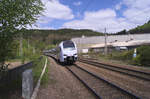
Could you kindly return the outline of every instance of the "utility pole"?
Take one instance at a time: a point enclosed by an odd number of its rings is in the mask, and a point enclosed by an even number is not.
[[[79,38],[79,47],[80,49],[79,50],[81,54],[82,52],[81,48],[82,50],[81,45],[81,38]]]
[[[127,32],[128,34],[129,41],[131,39],[130,32],[129,31]]]
[[[107,54],[107,39],[106,28],[105,29],[105,46],[104,53],[106,57]]]

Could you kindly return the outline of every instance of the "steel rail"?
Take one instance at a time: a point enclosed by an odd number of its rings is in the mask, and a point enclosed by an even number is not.
[[[102,63],[101,62],[89,61],[92,62],[100,64],[109,66],[122,69],[125,70],[129,70],[135,72],[144,73],[142,74],[150,75],[150,73],[145,72],[137,70],[125,68],[121,67],[117,67],[114,65]],[[82,60],[88,61],[90,60],[83,59],[79,59]],[[95,60],[95,59],[94,58],[94,60]]]
[[[101,68],[108,69],[112,71],[118,72],[124,74],[134,77],[148,81],[150,81],[150,78],[146,78],[138,75],[132,74],[132,73],[136,73],[143,75],[143,74],[147,76],[150,76],[150,73],[148,73],[140,71],[130,69],[118,67],[112,65],[106,64],[101,63],[87,60],[81,60],[81,59],[78,61],[85,63],[95,66]],[[120,71],[115,69],[125,70],[127,70],[125,71]],[[130,73],[126,72],[128,71],[131,72],[133,72],[131,73]]]
[[[97,79],[101,80],[114,87],[118,89],[131,96],[135,98],[136,99],[142,99],[138,96],[137,96],[130,92],[124,89],[123,89],[120,87],[102,78],[84,69],[75,64],[74,65],[74,66],[85,72],[86,72],[91,75],[97,78]],[[82,84],[92,92],[97,99],[102,99],[101,96],[98,95],[93,89],[89,87],[87,83],[84,81],[76,74],[68,67],[66,65],[66,69],[74,75]],[[53,59],[55,58],[53,57],[52,57]]]
[[[94,94],[97,99],[102,99],[93,89],[88,86],[89,85],[85,83],[87,82],[85,82],[81,79],[80,78],[80,77],[75,74],[70,68],[66,67],[78,80],[85,86],[87,86],[85,87],[89,89],[87,90],[89,90]]]
[[[138,96],[137,96],[134,94],[116,85],[112,83],[111,82],[104,79],[96,75],[95,74],[88,71],[75,64],[74,66],[85,72],[86,72],[91,75],[98,79],[103,81],[112,86],[125,93],[129,95],[130,96],[134,97],[136,99],[142,99]]]

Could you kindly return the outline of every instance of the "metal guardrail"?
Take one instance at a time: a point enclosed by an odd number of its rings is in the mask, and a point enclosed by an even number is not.
[[[33,65],[34,61],[30,61],[32,62],[29,62],[25,64],[21,65],[17,67],[4,72],[2,73],[5,73],[1,75],[0,80],[0,84],[6,83],[10,83],[11,81],[15,80],[20,77],[22,76],[22,72],[25,71],[25,70],[30,68],[34,66]],[[42,58],[42,56],[37,59],[37,60],[41,60]]]

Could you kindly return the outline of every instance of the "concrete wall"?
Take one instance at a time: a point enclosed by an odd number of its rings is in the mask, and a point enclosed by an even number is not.
[[[89,48],[87,47],[94,44],[101,44],[105,42],[105,37],[103,36],[95,36],[93,37],[86,37],[76,38],[72,38],[72,42],[73,40],[77,45],[79,53],[80,51],[81,53],[81,49],[85,48]],[[114,42],[116,40],[119,42],[123,42],[131,39],[136,40],[150,40],[150,34],[132,34],[128,35],[119,35],[107,36],[107,42],[109,43],[110,42]]]

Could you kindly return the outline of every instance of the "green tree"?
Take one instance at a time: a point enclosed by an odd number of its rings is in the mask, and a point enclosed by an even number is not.
[[[127,33],[125,29],[121,31],[116,33],[116,35],[123,35],[127,34]]]
[[[150,50],[150,46],[142,46],[138,48],[137,49],[137,54],[139,55],[138,60],[139,63],[146,66],[150,66],[150,52],[149,54]]]
[[[15,39],[15,38],[22,28],[26,28],[27,25],[30,25],[34,23],[37,19],[41,13],[43,9],[43,5],[41,1],[39,0],[0,0],[0,68],[3,67],[7,57],[10,55],[10,51],[12,51],[13,42]]]

